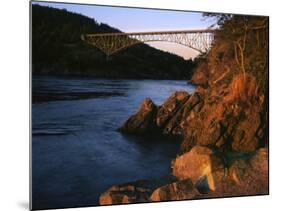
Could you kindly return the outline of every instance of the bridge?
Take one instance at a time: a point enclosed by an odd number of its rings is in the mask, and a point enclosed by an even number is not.
[[[94,46],[102,51],[108,56],[136,44],[148,42],[159,41],[163,41],[177,43],[193,49],[200,53],[204,53],[208,52],[211,47],[213,39],[213,35],[215,30],[211,29],[205,29],[201,30],[191,30],[169,31],[163,31],[145,32],[123,33],[111,33],[89,34],[82,34],[81,37],[82,40]]]

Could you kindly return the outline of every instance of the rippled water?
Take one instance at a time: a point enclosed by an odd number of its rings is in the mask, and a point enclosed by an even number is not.
[[[170,173],[170,161],[174,158],[178,148],[178,144],[159,140],[149,140],[121,134],[116,131],[129,116],[138,110],[139,105],[145,97],[150,97],[155,103],[160,104],[176,90],[185,90],[192,93],[193,88],[184,81],[146,80],[116,80],[60,78],[50,77],[33,77],[32,100],[32,185],[33,209],[86,206],[98,205],[98,198],[100,193],[106,190],[112,185],[141,179],[157,178]]]

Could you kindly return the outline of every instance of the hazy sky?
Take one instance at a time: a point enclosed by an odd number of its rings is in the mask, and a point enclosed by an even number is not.
[[[141,9],[135,8],[127,8],[103,6],[88,5],[74,4],[56,3],[36,2],[36,4],[58,8],[82,14],[89,17],[94,18],[98,23],[102,22],[119,29],[124,32],[153,31],[170,30],[193,29],[201,29],[209,27],[212,23],[202,17],[202,13],[189,12],[185,12],[162,10]],[[197,55],[197,52],[187,47],[178,44],[165,42],[152,42],[148,44],[159,49],[177,54],[185,58],[193,57]]]

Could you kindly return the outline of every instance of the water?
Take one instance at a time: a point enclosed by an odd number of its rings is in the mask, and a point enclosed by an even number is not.
[[[145,97],[151,97],[156,104],[162,104],[167,97],[177,90],[185,90],[192,93],[193,87],[186,84],[186,81],[128,80],[77,79],[69,78],[40,77],[33,77],[32,130],[32,187],[33,209],[58,208],[67,207],[90,206],[98,205],[98,199],[99,195],[113,185],[131,181],[161,177],[170,173],[170,163],[178,151],[178,144],[160,140],[156,141],[124,135],[116,131],[130,115],[137,111],[140,104]]]

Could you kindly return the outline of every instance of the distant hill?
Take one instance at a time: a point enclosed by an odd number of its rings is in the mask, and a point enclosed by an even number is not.
[[[163,79],[189,79],[195,65],[192,60],[186,60],[176,55],[161,51],[151,47],[146,44],[139,44],[131,47],[111,56],[108,62],[104,53],[80,40],[80,34],[103,32],[119,32],[121,31],[103,23],[97,23],[94,19],[65,10],[58,9],[37,5],[32,5],[32,70],[33,74],[62,75],[67,75],[90,76],[108,78],[140,78]]]

